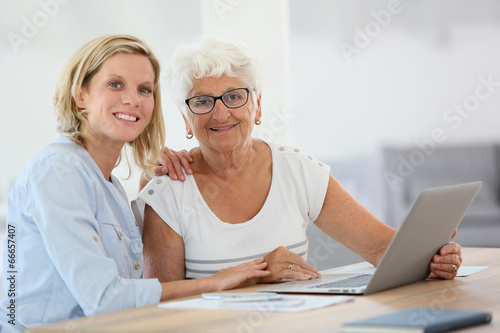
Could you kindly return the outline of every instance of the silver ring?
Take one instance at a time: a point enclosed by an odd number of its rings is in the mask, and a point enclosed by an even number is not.
[[[453,268],[452,273],[456,273],[457,272],[457,268],[454,264]]]
[[[293,270],[293,265],[291,264],[287,267],[289,270]]]

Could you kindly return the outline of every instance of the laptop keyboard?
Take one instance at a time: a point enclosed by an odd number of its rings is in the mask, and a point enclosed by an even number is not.
[[[354,287],[358,287],[366,285],[370,280],[373,275],[371,274],[359,274],[361,275],[356,275],[345,279],[334,281],[318,285],[311,287],[312,288],[339,288]]]

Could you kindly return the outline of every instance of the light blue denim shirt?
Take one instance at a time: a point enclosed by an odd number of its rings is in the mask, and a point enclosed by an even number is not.
[[[118,180],[113,175],[111,181],[106,180],[95,162],[85,149],[73,143],[63,135],[59,135],[56,140],[32,158],[19,177],[8,197],[6,238],[3,253],[3,284],[6,297],[0,302],[0,325],[2,332],[21,331],[27,327],[122,309],[147,305],[159,302],[161,295],[161,285],[157,279],[142,279],[143,263],[143,249],[140,231],[136,225],[124,191]]]

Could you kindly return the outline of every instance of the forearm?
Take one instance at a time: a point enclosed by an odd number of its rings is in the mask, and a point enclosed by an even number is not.
[[[198,278],[200,279],[188,280],[183,280],[168,282],[161,283],[162,289],[161,301],[165,301],[183,297],[198,295],[204,292],[208,292],[219,291],[216,284],[211,282],[214,279],[206,278]]]
[[[379,263],[387,249],[395,233],[395,230],[389,227],[387,230],[383,230],[379,235],[379,239],[373,242],[372,251],[368,253],[363,256],[365,260],[366,260],[375,266],[378,266]]]
[[[396,231],[396,230],[380,221],[348,193],[335,178],[331,177],[325,201],[320,215],[315,223],[323,232],[339,242],[374,265],[377,265],[391,241]]]

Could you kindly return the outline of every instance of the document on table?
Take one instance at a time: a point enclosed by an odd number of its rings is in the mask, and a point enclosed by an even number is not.
[[[212,309],[251,310],[277,312],[297,312],[310,310],[337,304],[353,301],[354,296],[320,296],[298,295],[280,295],[280,297],[275,299],[263,301],[229,301],[213,299],[207,299],[199,298],[182,301],[160,303],[159,307],[164,308],[187,309]]]

